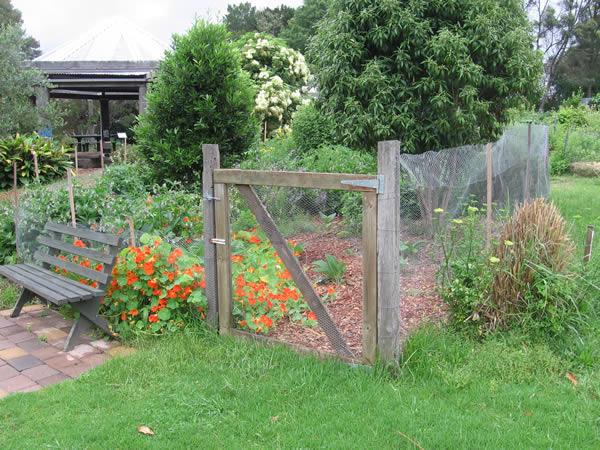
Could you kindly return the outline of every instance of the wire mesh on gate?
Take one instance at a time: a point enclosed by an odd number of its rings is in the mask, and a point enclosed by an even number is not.
[[[260,227],[236,186],[232,186],[230,192],[232,207],[231,219],[232,239],[232,273],[234,326],[239,329],[268,336],[293,345],[331,353],[341,350],[330,343],[327,336],[338,330],[353,356],[359,358],[362,353],[362,300],[363,296],[362,275],[361,195],[349,192],[299,188],[264,186],[253,186],[255,192],[271,217],[278,232],[283,236],[333,320],[330,325],[319,322],[279,255],[267,238],[274,230]]]

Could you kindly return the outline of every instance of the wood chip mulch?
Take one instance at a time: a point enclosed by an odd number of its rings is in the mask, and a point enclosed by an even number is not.
[[[306,233],[293,236],[294,241],[304,244],[304,251],[300,260],[309,278],[316,283],[316,291],[322,297],[330,286],[335,286],[336,298],[326,304],[332,318],[342,333],[355,357],[360,358],[362,351],[362,267],[361,240],[355,238],[345,239],[339,238],[334,231],[327,233]],[[436,266],[431,257],[431,246],[427,244],[420,246],[417,254],[409,257],[408,263],[403,269],[401,279],[401,290],[402,294],[401,313],[403,329],[401,335],[406,336],[418,326],[426,322],[440,322],[446,319],[446,308],[437,293],[435,280]],[[313,328],[294,323],[286,319],[278,323],[277,328],[268,335],[277,340],[297,346],[304,347],[326,353],[335,353],[323,331],[318,325]],[[320,275],[313,270],[312,263],[317,260],[325,258],[329,253],[347,264],[343,285],[319,284]]]

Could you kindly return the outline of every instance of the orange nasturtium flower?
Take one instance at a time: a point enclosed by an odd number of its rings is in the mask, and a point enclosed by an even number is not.
[[[139,313],[140,312],[136,309],[133,309],[129,311],[129,315],[133,317],[137,316]]]
[[[259,239],[256,235],[252,235],[249,239],[248,242],[254,244],[260,244],[261,242],[260,237]]]
[[[307,316],[308,320],[312,320],[316,321],[317,319],[316,315],[315,314],[313,311],[309,311]]]

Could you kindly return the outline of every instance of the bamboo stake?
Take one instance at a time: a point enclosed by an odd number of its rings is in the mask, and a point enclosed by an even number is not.
[[[129,226],[130,240],[129,246],[131,247],[135,247],[136,243],[135,234],[134,222],[132,217],[128,217],[127,220]]]
[[[39,168],[37,154],[35,151],[32,151],[32,153],[34,164],[34,169],[36,180],[39,184],[40,181],[39,176],[40,176],[39,172]]]
[[[592,225],[588,225],[587,230],[586,241],[585,239],[584,256],[583,260],[586,264],[591,261],[592,253],[592,249],[595,230],[594,226]]]
[[[69,199],[71,218],[73,228],[76,228],[76,216],[73,185],[72,179],[71,168],[67,168],[67,186]]]
[[[491,143],[488,143],[486,147],[487,185],[487,190],[486,211],[487,215],[486,222],[486,249],[489,249],[491,244],[492,226],[493,214],[493,147]]]

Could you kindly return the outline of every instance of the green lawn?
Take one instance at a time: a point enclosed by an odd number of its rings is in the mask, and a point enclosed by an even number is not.
[[[29,394],[18,394],[0,400],[0,449],[42,448],[281,448],[285,447],[384,448],[600,448],[600,334],[582,335],[569,346],[524,344],[516,335],[474,342],[447,330],[425,329],[410,338],[400,370],[394,373],[381,367],[351,367],[343,363],[299,355],[284,348],[268,348],[204,332],[139,344],[140,350],[133,356],[115,359],[76,380]],[[573,237],[578,236],[588,223],[600,224],[599,181],[561,177],[553,182],[553,198],[573,223]],[[135,429],[142,424],[154,429],[156,436],[142,436]],[[571,370],[579,381],[575,387],[565,376]]]

